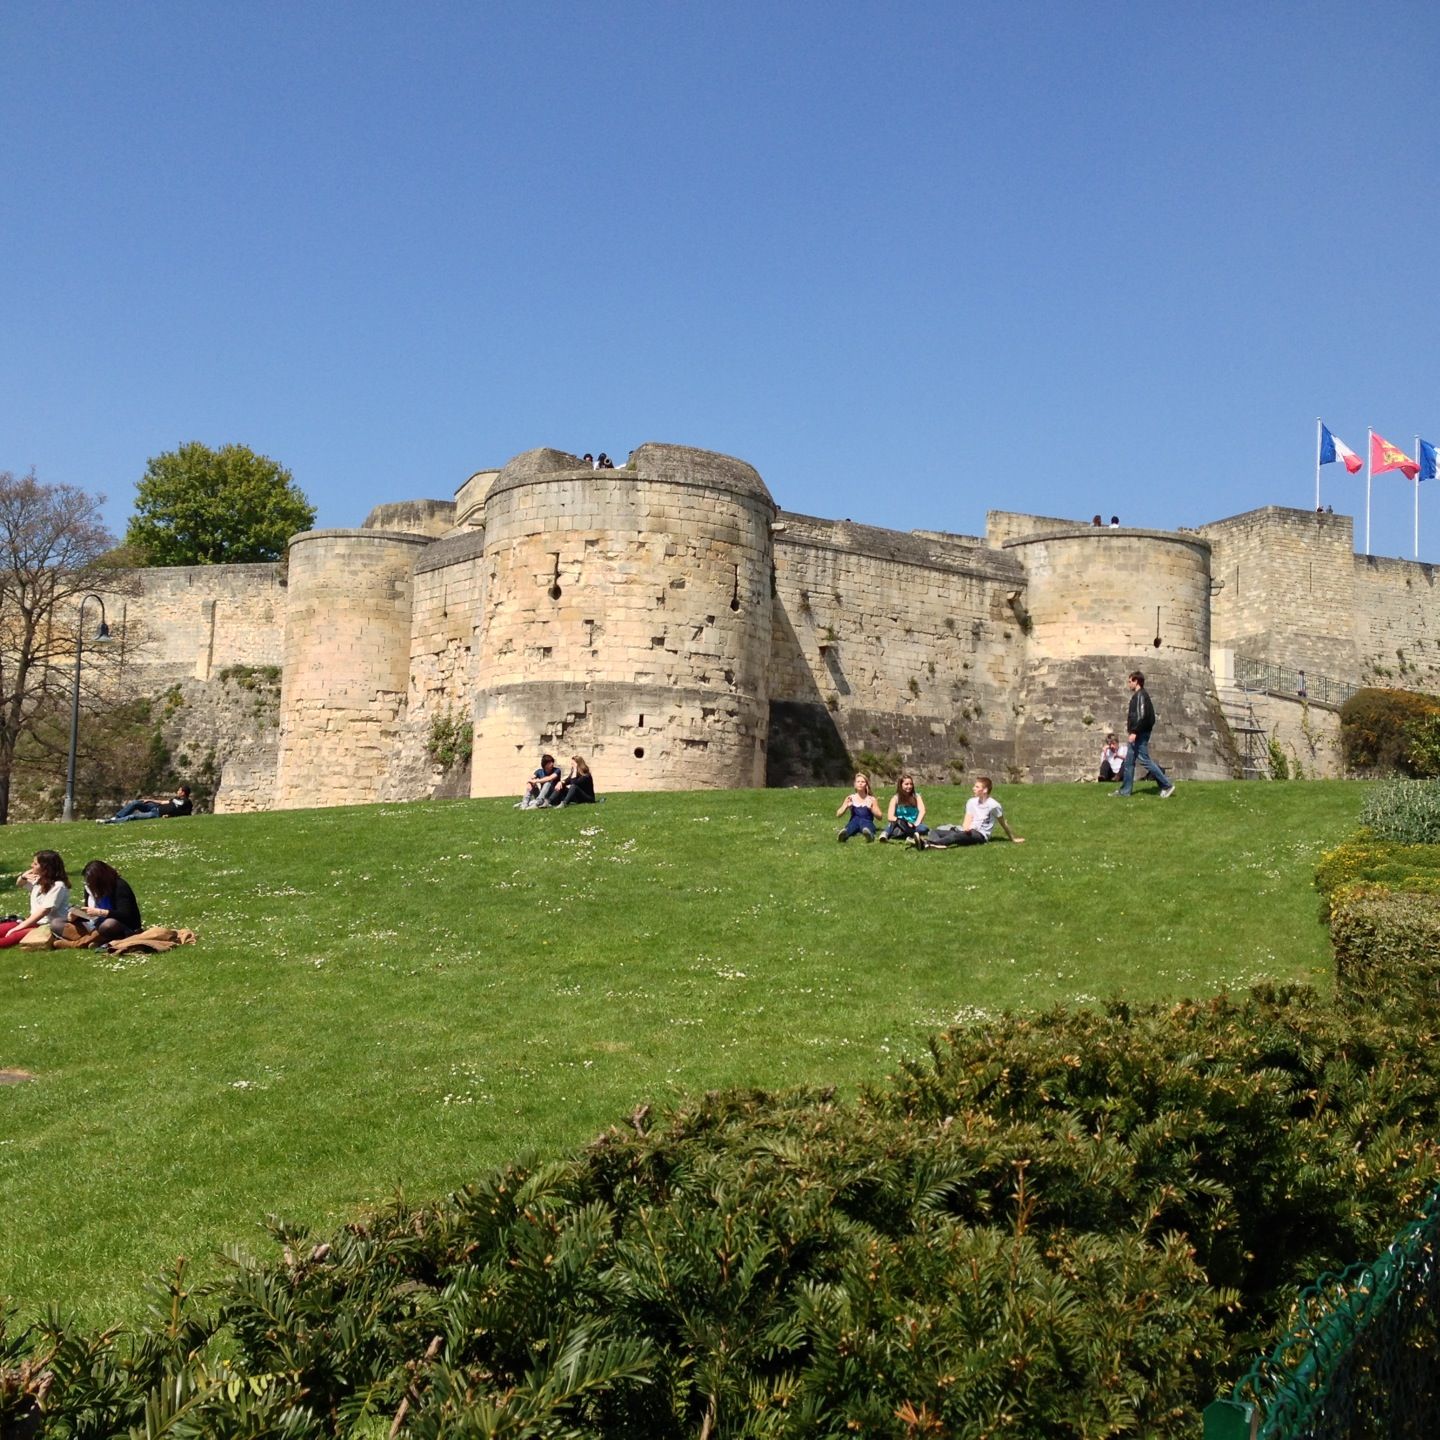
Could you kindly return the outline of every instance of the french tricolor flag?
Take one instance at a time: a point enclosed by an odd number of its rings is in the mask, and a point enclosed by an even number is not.
[[[1333,435],[1322,422],[1319,464],[1326,464],[1341,460],[1349,473],[1355,474],[1362,468],[1363,460],[1347,446]]]

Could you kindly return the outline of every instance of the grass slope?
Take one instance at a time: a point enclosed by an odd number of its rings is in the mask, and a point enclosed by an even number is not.
[[[999,794],[1026,845],[940,853],[833,840],[838,791],[774,791],[615,796],[599,807],[526,814],[493,800],[198,818],[109,828],[24,825],[0,831],[0,864],[19,871],[37,846],[60,848],[74,875],[97,854],[132,880],[148,921],[195,927],[201,943],[169,955],[124,961],[88,952],[0,953],[0,1065],[33,1071],[37,1082],[0,1088],[0,1291],[30,1308],[55,1300],[99,1322],[137,1313],[143,1281],[179,1253],[205,1257],[227,1242],[257,1243],[264,1213],[325,1226],[390,1193],[437,1194],[505,1157],[577,1145],[642,1101],[727,1085],[855,1084],[881,1077],[930,1030],[978,1010],[1203,993],[1267,978],[1328,984],[1329,953],[1310,879],[1317,855],[1352,829],[1362,799],[1354,784],[1186,784],[1173,800],[1110,801],[1097,786],[1008,787]],[[932,820],[958,819],[967,790],[927,786]]]

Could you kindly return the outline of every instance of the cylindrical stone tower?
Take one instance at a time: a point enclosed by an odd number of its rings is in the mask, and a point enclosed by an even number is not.
[[[1088,778],[1098,769],[1098,756],[1106,729],[1123,730],[1128,694],[1124,679],[1131,670],[1142,670],[1159,713],[1155,755],[1170,774],[1185,778],[1222,778],[1232,773],[1232,748],[1210,672],[1210,545],[1197,535],[1144,530],[1080,527],[1023,536],[1004,547],[1024,564],[1028,586],[1016,609],[1017,624],[1029,632],[1017,727],[1017,762],[1028,779],[1039,781]]]
[[[646,444],[621,469],[595,471],[572,456],[549,450],[527,452],[503,467],[485,501],[485,581],[475,713],[472,794],[509,794],[545,749],[563,762],[578,752],[591,763],[600,791],[763,785],[768,714],[767,674],[772,610],[771,525],[777,509],[757,471],[739,460],[689,447]]]
[[[406,703],[410,649],[412,569],[416,553],[430,543],[430,536],[371,530],[322,530],[300,534],[290,541],[276,806],[284,809],[377,801],[390,754],[397,743]]]

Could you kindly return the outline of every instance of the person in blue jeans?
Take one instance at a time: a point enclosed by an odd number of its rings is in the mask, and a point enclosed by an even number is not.
[[[1138,670],[1130,673],[1127,682],[1131,691],[1127,717],[1128,747],[1125,758],[1120,788],[1111,795],[1129,797],[1132,793],[1137,764],[1143,764],[1158,784],[1161,799],[1169,799],[1174,793],[1175,787],[1149,753],[1148,744],[1156,719],[1154,707],[1145,689],[1145,676]]]
[[[836,812],[837,818],[849,810],[850,816],[848,822],[837,834],[837,840],[843,843],[856,834],[863,834],[867,843],[875,841],[875,823],[881,813],[878,801],[871,792],[867,774],[856,773],[854,791],[844,800]]]
[[[148,797],[128,802],[119,809],[114,816],[101,820],[96,823],[120,823],[161,818],[174,818],[191,815],[193,809],[190,788],[186,785],[181,785],[172,797]]]

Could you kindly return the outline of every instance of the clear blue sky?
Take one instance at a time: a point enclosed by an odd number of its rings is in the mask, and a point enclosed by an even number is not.
[[[1270,504],[1313,505],[1315,416],[1359,452],[1369,425],[1408,451],[1417,432],[1438,441],[1440,5],[1406,3],[790,3],[518,4],[231,0],[6,0],[0,8],[0,467],[104,491],[119,531],[148,457],[189,440],[245,443],[289,466],[328,526],[356,526],[375,502],[451,494],[470,472],[539,445],[623,456],[648,439],[712,447],[754,463],[785,508],[894,526],[979,531],[991,506],[1171,528]],[[1375,480],[1373,550],[1410,555],[1413,487],[1393,474]],[[1324,469],[1324,500],[1364,521],[1364,478]],[[1440,483],[1421,490],[1421,558],[1440,558]]]

